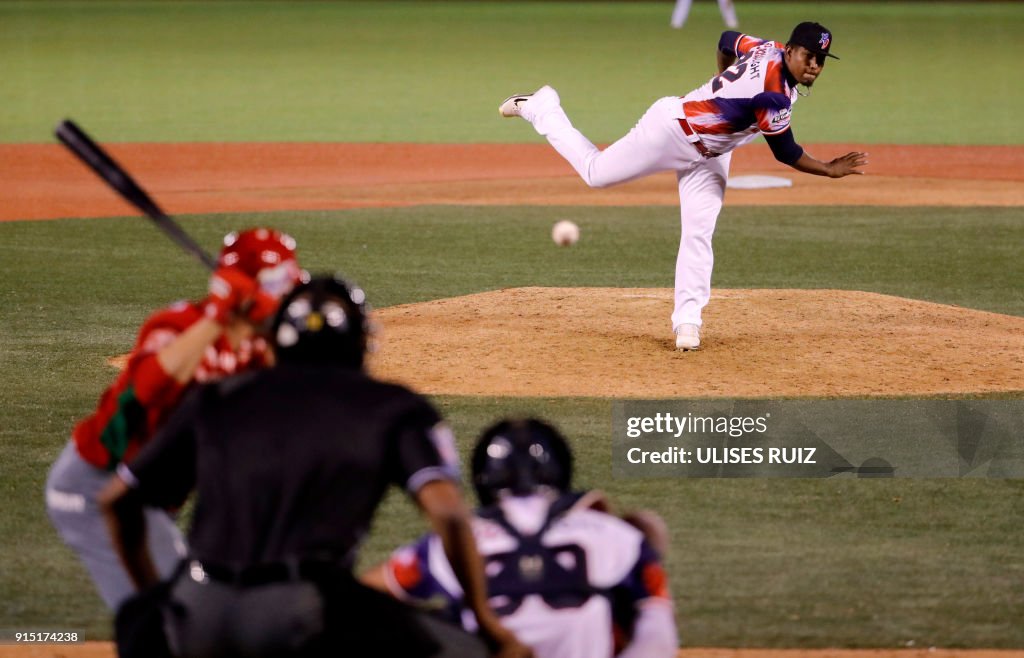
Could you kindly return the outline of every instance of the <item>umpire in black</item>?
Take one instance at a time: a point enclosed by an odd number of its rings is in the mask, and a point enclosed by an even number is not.
[[[458,484],[457,458],[451,433],[429,401],[401,386],[376,381],[362,370],[368,332],[363,291],[333,277],[319,277],[294,289],[282,302],[271,329],[278,364],[273,367],[202,386],[191,392],[161,431],[130,464],[119,469],[100,499],[120,556],[140,589],[154,587],[158,579],[145,544],[143,505],[178,508],[195,488],[196,501],[189,541],[190,553],[174,578],[157,589],[163,627],[172,655],[202,658],[209,656],[452,656],[452,647],[408,608],[358,584],[351,574],[359,546],[390,483],[403,487],[414,498],[440,537],[480,624],[483,638],[496,655],[514,657],[531,655],[487,608],[486,584]]]

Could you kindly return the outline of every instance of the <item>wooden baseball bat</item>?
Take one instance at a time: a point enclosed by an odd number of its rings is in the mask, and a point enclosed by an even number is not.
[[[137,182],[100,146],[96,143],[69,118],[61,122],[54,131],[57,139],[123,197],[147,216],[169,237],[189,254],[196,258],[211,271],[217,269],[217,260],[205,250],[172,218],[166,214]]]

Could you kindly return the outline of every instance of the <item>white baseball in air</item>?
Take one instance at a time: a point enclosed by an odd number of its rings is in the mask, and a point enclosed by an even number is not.
[[[580,229],[574,222],[567,220],[560,220],[553,225],[552,232],[552,238],[555,243],[560,246],[570,246],[574,244],[579,240],[580,234]]]

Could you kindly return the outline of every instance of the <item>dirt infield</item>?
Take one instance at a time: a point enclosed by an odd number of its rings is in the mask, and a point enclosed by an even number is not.
[[[693,355],[674,352],[668,330],[670,292],[662,290],[525,289],[483,294],[386,309],[379,315],[387,334],[376,367],[385,377],[400,377],[424,392],[453,394],[647,397],[666,396],[926,395],[1024,390],[1024,319],[864,293],[829,291],[717,291],[706,312],[705,348]],[[671,173],[607,190],[589,190],[548,145],[273,144],[124,144],[111,147],[171,213],[341,208],[441,203],[466,204],[678,204]],[[792,189],[730,190],[727,204],[1024,205],[1024,147],[866,146],[835,144],[808,147],[820,156],[860,148],[871,153],[870,175],[834,181],[794,174]],[[114,216],[136,213],[58,145],[0,145],[6,175],[0,182],[0,220]],[[787,173],[763,143],[738,150],[733,173]]]
[[[294,210],[435,204],[513,205],[517,204],[612,205],[677,205],[674,176],[667,173],[606,190],[590,190],[546,143],[489,145],[232,143],[228,144],[113,144],[110,149],[171,213]],[[1024,205],[1024,147],[893,146],[836,144],[808,146],[808,151],[824,159],[856,148],[870,152],[868,175],[848,177],[839,182],[797,173],[775,162],[764,143],[741,148],[734,155],[733,174],[765,173],[792,177],[793,188],[769,190],[731,190],[726,197],[728,205],[800,204],[881,205]],[[68,217],[102,217],[137,214],[58,145],[0,145],[0,162],[4,162],[4,175],[0,180],[0,221]]]
[[[702,350],[692,353],[676,352],[670,331],[671,289],[577,288],[519,288],[385,308],[376,315],[383,330],[372,368],[384,378],[396,379],[430,394],[613,397],[619,398],[931,395],[1024,390],[1024,318],[862,292],[818,290],[715,290],[704,314],[706,328]]]
[[[865,292],[829,290],[714,290],[706,311],[702,350],[691,353],[676,352],[668,324],[673,302],[671,289],[579,288],[517,288],[385,308],[374,313],[381,330],[369,365],[376,375],[429,394],[540,397],[568,396],[625,398],[930,396],[1024,391],[1024,318]],[[115,369],[125,367],[127,354],[108,360]]]
[[[811,650],[689,648],[678,651],[677,658],[1024,658],[1024,651],[1001,650],[910,649],[865,649],[861,650],[839,649]],[[116,653],[110,643],[96,642],[88,642],[79,644],[56,646],[52,645],[36,646],[0,646],[0,658],[116,658]]]

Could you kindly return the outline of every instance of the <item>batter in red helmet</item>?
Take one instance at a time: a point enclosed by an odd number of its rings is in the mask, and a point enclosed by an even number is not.
[[[295,242],[290,236],[269,228],[255,228],[227,235],[216,270],[209,280],[209,295],[199,302],[181,301],[154,313],[143,323],[125,368],[102,395],[95,411],[75,425],[70,441],[51,468],[46,485],[46,503],[49,516],[66,543],[80,556],[106,605],[113,611],[136,590],[116,555],[96,503],[96,495],[114,470],[131,459],[158,429],[191,385],[267,365],[273,356],[258,329],[275,312],[278,300],[300,280],[302,273],[296,259]],[[184,553],[184,542],[171,516],[163,509],[146,510],[149,547],[157,569],[166,577]]]

